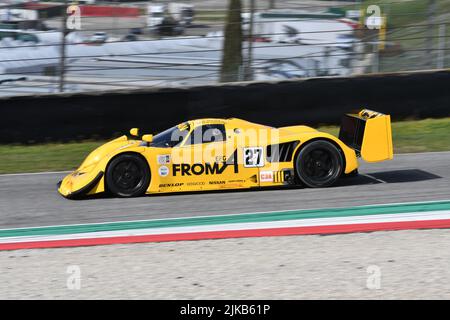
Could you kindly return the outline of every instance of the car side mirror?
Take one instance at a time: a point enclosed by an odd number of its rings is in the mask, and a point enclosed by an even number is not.
[[[131,130],[129,131],[131,135],[136,137],[139,136],[139,128],[131,128],[133,129],[129,129]]]
[[[151,143],[153,140],[153,135],[151,134],[147,134],[142,136],[142,140],[148,143]]]

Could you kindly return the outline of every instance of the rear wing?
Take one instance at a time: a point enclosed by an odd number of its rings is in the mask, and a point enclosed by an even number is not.
[[[393,149],[390,116],[377,112],[365,109],[355,114],[346,114],[342,119],[339,135],[339,139],[347,145],[356,151],[358,155],[368,162],[376,162],[393,159]]]

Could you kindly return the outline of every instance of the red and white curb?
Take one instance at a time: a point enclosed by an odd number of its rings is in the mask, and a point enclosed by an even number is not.
[[[230,223],[158,228],[147,228],[107,231],[87,232],[68,234],[57,234],[4,237],[0,238],[0,250],[9,250],[39,248],[67,247],[148,242],[156,242],[229,238],[276,236],[299,235],[330,234],[415,229],[438,228],[450,228],[450,210],[442,210],[426,212],[415,212],[358,216],[351,216],[327,218],[303,219],[241,223]]]

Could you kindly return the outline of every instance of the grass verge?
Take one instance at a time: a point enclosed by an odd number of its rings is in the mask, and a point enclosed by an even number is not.
[[[55,143],[28,146],[18,145],[0,145],[0,173],[36,172],[45,171],[49,171],[70,170],[76,168],[89,153],[98,146],[104,143],[104,141],[86,141],[63,144]],[[392,124],[394,147],[395,153],[442,151],[450,151],[450,118],[442,119],[430,119],[414,121],[408,121],[396,122]],[[323,126],[318,129],[337,136],[339,129],[337,126]]]

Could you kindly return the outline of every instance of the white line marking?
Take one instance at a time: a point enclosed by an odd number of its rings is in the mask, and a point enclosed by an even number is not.
[[[365,176],[380,183],[387,183],[386,181],[379,179],[369,174],[362,174],[360,175]]]
[[[404,156],[415,155],[432,154],[450,154],[450,151],[434,151],[430,152],[426,152],[410,153],[404,153],[396,154],[395,152],[394,156]]]
[[[318,208],[308,209],[297,209],[281,210],[267,211],[251,212],[239,213],[227,214],[213,215],[193,216],[170,218],[151,219],[135,220],[124,220],[108,222],[87,223],[83,224],[55,225],[42,226],[32,227],[25,227],[5,229],[0,229],[0,231],[10,231],[31,229],[37,229],[57,227],[71,227],[84,226],[97,225],[114,224],[143,222],[166,221],[181,220],[185,219],[200,218],[225,217],[229,217],[241,215],[263,214],[280,213],[284,213],[300,211],[332,210],[337,209],[368,208],[380,206],[412,205],[417,204],[429,204],[450,201],[450,199],[445,199],[443,200],[419,201],[415,202],[393,203],[375,204],[356,206],[350,207],[346,206],[340,207]],[[434,211],[428,211],[431,212],[436,212]]]
[[[25,173],[18,173],[4,174],[0,174],[0,178],[2,177],[21,176],[29,176],[51,174],[67,174],[73,171],[51,171],[49,172],[43,172]]]

